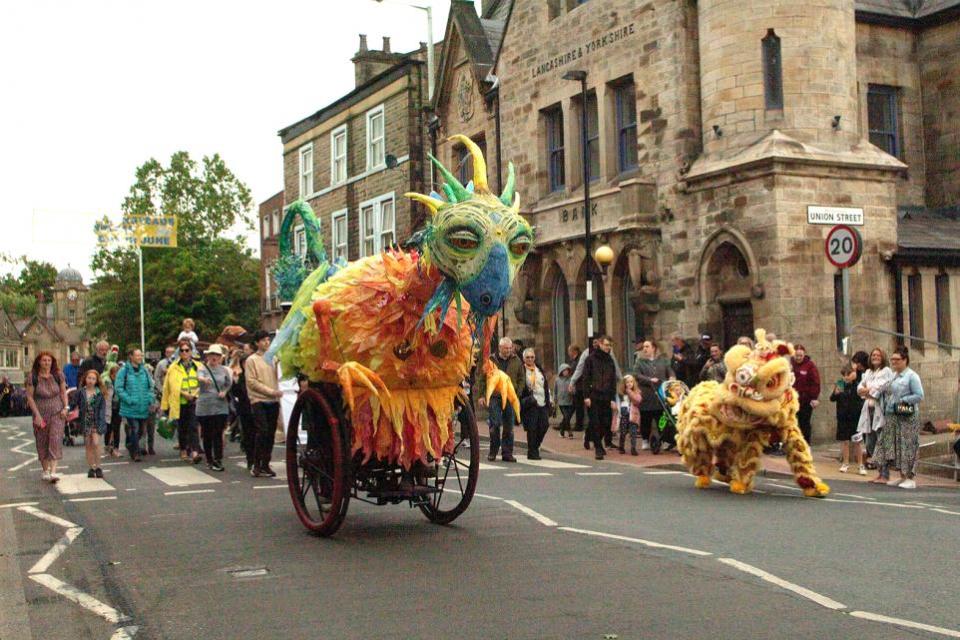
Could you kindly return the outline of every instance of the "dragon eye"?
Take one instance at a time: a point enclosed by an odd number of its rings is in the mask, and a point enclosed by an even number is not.
[[[747,386],[755,376],[755,370],[750,366],[742,366],[736,371],[735,376],[736,381],[742,385]]]
[[[473,232],[465,229],[461,229],[450,233],[447,237],[447,241],[455,248],[463,250],[473,250],[480,246],[480,238]]]
[[[778,387],[780,383],[780,376],[775,374],[767,383],[767,388],[772,390]]]
[[[528,237],[520,237],[510,242],[510,250],[513,255],[517,257],[522,257],[530,250],[531,243]]]

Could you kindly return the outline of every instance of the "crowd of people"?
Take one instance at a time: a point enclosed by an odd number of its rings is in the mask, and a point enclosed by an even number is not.
[[[118,348],[103,340],[96,344],[94,353],[82,359],[78,353],[71,354],[70,362],[61,369],[54,354],[42,350],[36,357],[25,381],[26,402],[33,419],[33,429],[44,482],[58,483],[57,466],[63,455],[62,445],[72,443],[74,435],[83,437],[89,478],[102,478],[101,456],[120,457],[124,448],[132,463],[156,455],[155,440],[158,426],[165,425],[176,431],[180,459],[193,465],[205,461],[209,470],[222,473],[224,443],[228,426],[231,439],[240,439],[249,472],[255,477],[276,477],[270,465],[283,392],[279,388],[276,369],[263,359],[271,341],[267,331],[242,332],[227,340],[204,345],[198,338],[193,320],[186,318],[175,343],[168,346],[157,362],[147,363],[140,348],[130,349],[121,361]]]
[[[509,375],[521,399],[520,416],[495,393],[487,407],[490,436],[489,461],[501,454],[503,462],[514,462],[514,426],[520,423],[527,433],[528,459],[540,460],[542,443],[549,426],[549,416],[559,414],[558,430],[560,438],[574,438],[576,432],[583,432],[583,447],[594,450],[596,459],[604,459],[610,449],[625,455],[627,440],[631,456],[648,449],[654,454],[675,449],[675,429],[657,392],[665,380],[680,380],[690,388],[702,381],[722,382],[727,374],[722,347],[704,333],[695,347],[678,334],[672,335],[669,352],[662,352],[654,339],[638,339],[628,373],[624,373],[612,352],[613,342],[608,336],[595,337],[587,351],[571,344],[550,385],[533,348],[519,349],[508,336],[500,339],[493,363]],[[909,366],[909,349],[900,346],[890,357],[879,347],[869,353],[857,352],[841,369],[841,376],[834,385],[829,398],[836,406],[836,440],[841,444],[841,473],[848,473],[854,460],[860,476],[876,469],[877,477],[871,481],[909,489],[916,487],[920,424],[918,406],[924,397],[920,378]],[[813,412],[820,405],[821,387],[820,372],[802,344],[797,344],[792,358],[793,386],[799,400],[798,425],[806,441],[811,442]],[[478,380],[478,402],[484,407],[484,380]],[[785,455],[780,444],[765,451],[772,455]],[[742,336],[737,343],[753,347],[752,339]],[[899,477],[891,480],[891,470],[898,470]]]
[[[119,457],[123,448],[134,463],[154,454],[157,425],[175,427],[180,459],[193,465],[204,461],[213,472],[223,472],[224,438],[229,426],[230,439],[240,439],[250,473],[256,477],[276,475],[270,466],[282,395],[275,366],[263,359],[271,340],[264,330],[208,345],[199,341],[192,319],[186,318],[177,339],[156,363],[147,363],[140,349],[133,348],[120,361],[118,349],[101,340],[87,359],[74,352],[62,371],[50,352],[39,352],[24,383],[44,480],[55,483],[63,444],[82,435],[90,477],[102,477],[101,446],[108,456]],[[702,381],[722,382],[727,374],[722,348],[704,333],[694,347],[679,334],[672,335],[668,352],[662,352],[654,339],[638,339],[626,374],[613,353],[613,342],[607,335],[594,338],[586,351],[572,344],[552,383],[538,361],[536,351],[503,336],[492,358],[495,365],[509,376],[520,398],[520,415],[496,392],[485,402],[485,376],[479,376],[474,396],[486,410],[489,429],[488,459],[514,463],[514,427],[520,424],[527,434],[527,459],[539,460],[551,417],[559,414],[559,436],[567,439],[582,431],[583,445],[601,461],[612,450],[635,456],[646,449],[655,454],[675,448],[675,428],[658,391],[663,382],[676,379],[691,387]],[[917,406],[924,398],[920,378],[909,366],[909,350],[901,346],[889,356],[879,347],[868,353],[859,351],[843,366],[828,398],[836,405],[836,438],[842,447],[840,472],[847,473],[854,463],[860,476],[876,470],[873,482],[914,489],[921,428]],[[802,345],[796,345],[791,364],[799,403],[798,424],[806,441],[811,441],[811,418],[821,398],[820,372]],[[11,387],[6,379],[0,381],[0,406],[10,401]],[[780,447],[771,447],[766,453],[782,456]],[[753,346],[750,338],[743,337],[737,343]]]

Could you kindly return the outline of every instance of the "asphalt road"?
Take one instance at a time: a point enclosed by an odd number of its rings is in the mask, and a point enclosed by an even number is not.
[[[64,474],[84,474],[78,482],[67,476],[58,488],[40,481],[27,420],[0,422],[0,636],[3,640],[109,638],[537,638],[959,638],[957,568],[960,555],[960,492],[926,489],[912,491],[837,482],[830,500],[803,499],[785,480],[761,480],[756,495],[735,497],[720,485],[697,492],[690,477],[669,467],[659,470],[569,459],[484,466],[473,506],[451,526],[437,527],[406,505],[375,507],[353,501],[342,529],[331,540],[309,536],[296,519],[283,480],[252,479],[234,457],[223,475],[179,463],[168,444],[146,462],[107,465],[106,483],[86,483],[82,447],[66,449]],[[894,618],[880,623],[861,616]]]

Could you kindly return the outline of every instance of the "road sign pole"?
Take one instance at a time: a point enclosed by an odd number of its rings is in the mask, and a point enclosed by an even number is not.
[[[140,325],[141,351],[145,352],[145,334],[144,311],[144,296],[143,273],[142,247],[138,246],[137,248],[139,277],[139,295]]]
[[[843,323],[843,336],[849,340],[851,334],[852,320],[852,312],[850,290],[850,281],[849,268],[845,268],[841,270],[842,282],[842,301]]]

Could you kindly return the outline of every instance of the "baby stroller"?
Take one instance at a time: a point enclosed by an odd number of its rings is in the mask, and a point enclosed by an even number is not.
[[[75,446],[74,438],[77,437],[83,442],[83,434],[77,411],[72,408],[76,407],[78,388],[69,388],[67,391],[69,407],[64,429],[63,446]]]
[[[676,446],[676,423],[682,402],[686,398],[690,391],[686,384],[678,380],[668,380],[662,382],[657,390],[656,396],[662,409],[661,416],[659,420],[657,437],[652,437],[650,445],[652,453],[658,454],[665,443],[668,451]]]

